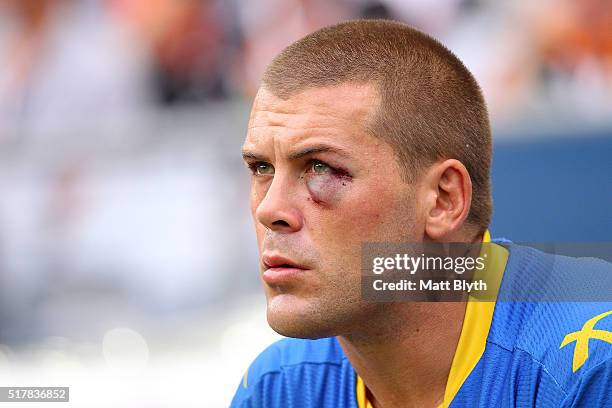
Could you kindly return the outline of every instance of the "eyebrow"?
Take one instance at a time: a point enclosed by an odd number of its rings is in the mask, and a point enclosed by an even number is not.
[[[336,147],[328,145],[314,145],[292,153],[288,157],[289,160],[297,160],[304,157],[314,154],[323,153],[334,153],[344,157],[349,157],[350,153],[343,149]],[[267,157],[247,150],[243,150],[242,155],[243,159],[247,160],[247,159],[259,161],[269,161]]]
[[[350,156],[349,152],[348,152],[343,149],[336,147],[328,145],[314,145],[290,154],[288,157],[291,160],[296,160],[304,157],[310,155],[320,153],[335,153],[341,156],[346,157]]]
[[[266,157],[247,150],[243,150],[242,153],[243,160],[263,161],[269,161]]]

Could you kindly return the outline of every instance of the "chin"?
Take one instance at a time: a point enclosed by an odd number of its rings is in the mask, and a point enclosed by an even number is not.
[[[316,303],[290,295],[284,294],[274,296],[274,297],[268,300],[267,313],[267,321],[271,328],[276,332],[284,336],[288,337],[310,339],[315,339],[334,336],[338,333],[330,323],[331,318],[320,312],[325,308],[318,307]]]
[[[360,304],[351,302],[341,303],[337,299],[327,302],[322,299],[305,299],[291,294],[278,294],[268,299],[267,314],[267,320],[271,328],[276,332],[287,337],[310,339],[315,339],[336,336],[347,332],[347,330],[360,320],[359,316],[363,310]]]
[[[303,320],[298,320],[294,317],[282,316],[268,314],[268,322],[271,328],[277,333],[286,337],[306,339],[317,339],[335,336],[337,334],[330,328],[313,321],[308,322]]]

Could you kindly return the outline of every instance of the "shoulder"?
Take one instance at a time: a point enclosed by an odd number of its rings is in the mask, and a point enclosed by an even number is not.
[[[263,351],[251,364],[242,379],[232,402],[232,407],[256,407],[260,406],[273,407],[285,406],[289,400],[299,400],[302,406],[309,406],[302,401],[312,395],[324,396],[325,388],[335,388],[337,392],[342,382],[350,383],[354,379],[348,378],[354,375],[349,363],[336,339],[334,337],[315,340],[297,339],[288,338],[275,342]]]
[[[608,378],[612,377],[612,304],[609,300],[612,296],[612,264],[595,258],[576,258],[549,254],[530,248],[511,245],[509,258],[502,286],[506,291],[503,298],[496,307],[492,329],[489,340],[515,355],[524,374],[527,370],[532,375],[546,376],[551,384],[566,396],[571,395],[579,385],[592,375],[594,371],[606,370]]]
[[[513,244],[508,244],[509,255],[504,274],[500,295],[500,300],[536,302],[611,302],[612,284],[612,263],[593,257],[574,257],[559,255],[553,252],[568,250],[578,251],[581,249],[562,246],[545,248],[547,253],[535,248]],[[589,249],[585,247],[584,252]]]
[[[537,367],[552,377],[554,381],[563,392],[569,393],[573,386],[596,367],[606,366],[610,368],[609,364],[612,359],[612,303],[594,302],[568,302],[566,303],[542,303],[535,305],[516,338],[514,349],[526,354]]]

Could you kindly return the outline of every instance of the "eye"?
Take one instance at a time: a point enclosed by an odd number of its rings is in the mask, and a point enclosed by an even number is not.
[[[310,171],[315,174],[328,174],[333,172],[333,168],[321,161],[317,160],[313,160],[311,163],[310,167]]]
[[[273,175],[274,173],[274,168],[270,163],[262,162],[255,162],[248,165],[254,175],[258,176],[269,175]]]

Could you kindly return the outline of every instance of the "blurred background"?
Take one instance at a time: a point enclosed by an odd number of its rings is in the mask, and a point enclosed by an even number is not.
[[[291,42],[322,26],[357,17],[392,18],[410,23],[440,39],[463,60],[481,84],[490,109],[495,143],[493,179],[495,211],[491,234],[519,241],[612,241],[612,3],[606,0],[383,0],[1,0],[0,5],[0,325],[0,386],[71,386],[71,407],[224,407],[228,404],[250,361],[277,336],[266,326],[264,298],[258,282],[255,240],[247,207],[248,173],[239,159],[250,107],[261,73],[272,57]]]

